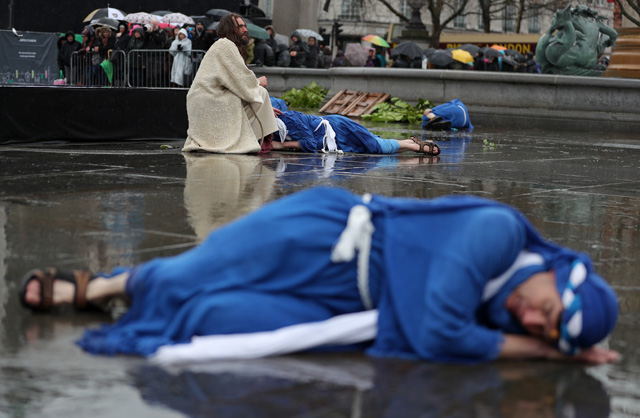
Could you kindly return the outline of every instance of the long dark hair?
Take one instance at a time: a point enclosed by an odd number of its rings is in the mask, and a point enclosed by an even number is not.
[[[231,13],[226,15],[221,19],[217,28],[217,35],[221,38],[226,38],[232,41],[237,47],[243,57],[245,57],[246,49],[246,44],[238,33],[238,27],[236,19],[238,18],[242,19],[242,16],[234,13]]]

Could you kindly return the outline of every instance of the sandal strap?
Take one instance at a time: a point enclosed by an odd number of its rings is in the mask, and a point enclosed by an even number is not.
[[[75,281],[76,285],[74,302],[77,309],[85,309],[87,306],[87,300],[86,295],[88,284],[92,277],[92,275],[89,271],[85,270],[74,270],[73,273],[75,277]]]
[[[37,308],[40,310],[50,310],[53,305],[53,288],[55,273],[55,269],[51,268],[46,270],[38,270],[34,272],[35,281],[36,280],[40,281],[40,286],[41,300],[40,304]]]

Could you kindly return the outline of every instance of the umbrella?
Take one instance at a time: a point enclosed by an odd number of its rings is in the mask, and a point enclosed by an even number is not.
[[[437,50],[431,47],[430,47],[424,50],[423,51],[423,55],[427,57],[428,58],[430,58],[434,51],[436,51]]]
[[[429,59],[432,64],[438,66],[445,66],[452,63],[453,59],[451,51],[443,50],[435,50],[431,55]]]
[[[205,26],[205,28],[211,24],[212,23],[213,23],[211,18],[205,15],[192,15],[189,17],[191,17],[197,25],[197,22],[203,22],[203,26]]]
[[[159,10],[157,11],[151,12],[151,14],[159,16],[164,16],[168,14],[174,13],[174,12],[167,10]]]
[[[493,57],[498,58],[503,56],[503,54],[499,51],[495,49],[491,48],[483,48],[484,56],[488,58],[490,57]]]
[[[507,55],[504,55],[502,58],[502,62],[512,66],[514,68],[518,67],[518,63],[511,57]]]
[[[367,53],[365,49],[358,43],[351,43],[346,45],[346,49],[344,54],[347,59],[354,67],[363,66],[365,65],[367,58]]]
[[[323,38],[321,35],[314,31],[309,29],[296,29],[297,32],[302,36],[307,38],[310,37],[314,37],[318,40],[322,42]]]
[[[92,23],[96,20],[103,17],[107,17],[118,20],[123,20],[127,14],[118,9],[108,7],[106,8],[100,8],[93,11],[86,16],[83,22],[90,22]]]
[[[457,48],[468,52],[473,56],[481,49],[479,46],[472,44],[467,43],[460,46],[461,47]]]
[[[228,14],[231,14],[232,12],[228,10],[224,9],[210,9],[204,14],[207,16],[211,18],[215,21],[219,21],[220,19]]]
[[[195,25],[195,21],[190,17],[181,13],[173,13],[165,15],[161,18],[163,22],[169,23],[177,25],[182,25],[186,24],[191,25]]]
[[[390,51],[391,56],[400,54],[408,56],[412,58],[415,58],[423,56],[423,50],[415,43],[411,41],[406,41],[399,44]]]
[[[266,30],[254,24],[250,23],[245,23],[249,33],[249,36],[253,38],[260,39],[266,39],[270,38],[270,36]]]
[[[455,60],[466,64],[474,62],[474,59],[472,55],[467,51],[460,49],[455,49],[451,51],[452,57]]]
[[[374,45],[375,45],[387,48],[391,47],[390,46],[383,38],[377,35],[368,35],[366,36],[361,39]]]
[[[503,46],[495,44],[491,46],[491,48],[499,51],[505,51],[507,48]]]
[[[218,21],[212,23],[205,28],[208,30],[213,30],[217,31],[217,28],[220,22]]]
[[[289,45],[289,38],[285,35],[277,33],[276,33],[274,38],[275,38],[278,44],[278,45],[283,44]]]
[[[117,31],[120,23],[118,20],[106,17],[103,17],[98,19],[89,26],[96,28],[100,26],[107,27],[109,28]]]
[[[132,13],[127,15],[124,20],[130,23],[146,24],[150,23],[155,20],[156,21],[161,22],[163,17],[144,12],[138,12],[136,13]]]
[[[522,60],[525,58],[523,54],[522,54],[516,50],[512,49],[508,49],[506,50],[505,51],[505,55],[508,55],[516,60]]]

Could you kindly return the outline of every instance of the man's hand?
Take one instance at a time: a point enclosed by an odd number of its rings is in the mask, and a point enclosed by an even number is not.
[[[273,108],[274,115],[276,118],[280,117],[278,116],[283,114],[283,112],[282,111],[274,107]]]
[[[573,357],[578,361],[582,361],[594,364],[598,364],[613,363],[618,361],[620,356],[618,352],[595,346],[581,352]]]
[[[290,56],[295,57],[297,54],[297,52],[295,51],[291,51],[290,54]]]
[[[268,83],[267,80],[266,76],[262,76],[258,78],[259,84],[261,87],[266,88]]]

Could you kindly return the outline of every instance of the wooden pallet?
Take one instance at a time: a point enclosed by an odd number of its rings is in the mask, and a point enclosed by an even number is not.
[[[389,99],[391,95],[384,93],[377,93],[363,92],[351,90],[341,90],[320,109],[320,113],[335,114],[351,117],[359,117],[365,114],[369,114],[374,106]]]

